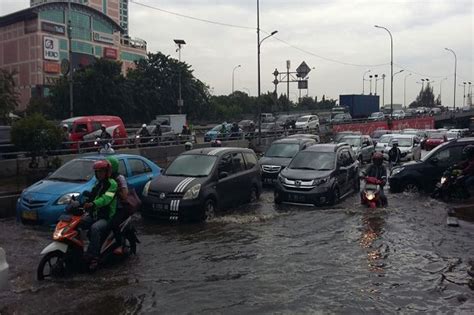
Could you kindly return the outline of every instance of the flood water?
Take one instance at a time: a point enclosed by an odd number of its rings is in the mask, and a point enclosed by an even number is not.
[[[105,266],[94,274],[79,274],[59,281],[40,283],[35,280],[35,273],[41,249],[51,240],[51,232],[18,225],[12,220],[0,221],[0,244],[6,251],[11,270],[9,291],[0,293],[0,314],[60,314],[217,313],[236,314],[259,313],[369,313],[412,313],[416,312],[471,313],[474,309],[474,295],[467,285],[468,259],[474,256],[474,224],[462,221],[457,228],[446,226],[446,204],[415,194],[387,194],[390,204],[386,209],[368,210],[359,205],[358,195],[350,196],[333,208],[320,208],[288,205],[274,206],[272,191],[266,190],[258,203],[231,210],[206,223],[191,225],[171,225],[137,221],[140,243],[137,256],[123,262]]]

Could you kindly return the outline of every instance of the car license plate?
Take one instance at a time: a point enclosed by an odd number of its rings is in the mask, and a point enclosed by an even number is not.
[[[159,204],[153,204],[153,209],[156,210],[169,210],[169,204],[161,204],[157,203]]]
[[[37,212],[38,211],[32,210],[24,210],[22,213],[22,218],[28,220],[36,220],[38,219]]]
[[[270,178],[265,178],[264,181],[264,183],[268,184],[272,184],[276,182],[276,179]]]
[[[305,197],[300,195],[293,194],[289,194],[288,197],[289,201],[299,202],[303,202],[305,201]]]

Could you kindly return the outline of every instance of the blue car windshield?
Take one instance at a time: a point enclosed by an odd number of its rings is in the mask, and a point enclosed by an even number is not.
[[[172,163],[166,171],[166,176],[175,176],[198,177],[204,177],[208,176],[211,172],[217,160],[216,156],[186,154],[177,157]]]
[[[67,163],[61,167],[48,177],[49,180],[63,181],[70,182],[86,182],[90,180],[94,176],[93,165],[96,160],[88,159],[76,159]]]

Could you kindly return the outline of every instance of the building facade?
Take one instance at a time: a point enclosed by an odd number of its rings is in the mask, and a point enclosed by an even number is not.
[[[130,38],[121,25],[120,10],[120,3],[128,4],[128,0],[71,0],[71,13],[67,1],[31,0],[31,8],[0,17],[0,68],[14,72],[15,83],[18,88],[20,103],[19,111],[25,110],[31,96],[48,96],[50,87],[61,77],[61,65],[65,59],[69,61],[69,42],[67,28],[70,13],[72,34],[71,45],[72,54],[70,61],[73,69],[93,63],[96,58],[104,58],[122,61],[122,70],[125,74],[128,69],[134,67],[134,61],[146,57],[146,41]]]

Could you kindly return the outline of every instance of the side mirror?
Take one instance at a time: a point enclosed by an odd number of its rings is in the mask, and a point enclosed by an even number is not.
[[[226,172],[220,172],[219,175],[219,179],[222,179],[228,177],[228,173]]]
[[[438,164],[439,160],[438,158],[434,157],[435,158],[430,159],[430,163],[434,165]]]

